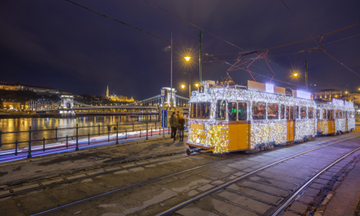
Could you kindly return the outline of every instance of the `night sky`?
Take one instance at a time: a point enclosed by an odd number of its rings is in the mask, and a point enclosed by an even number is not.
[[[159,94],[161,87],[170,86],[170,51],[164,50],[170,43],[86,10],[63,0],[50,1],[46,0],[9,0],[0,2],[0,81],[11,83],[16,81],[26,84],[52,87],[61,90],[70,91],[75,94],[89,94],[104,95],[108,84],[111,93],[143,99]],[[289,43],[309,38],[307,33],[279,0],[148,0],[158,6],[248,51],[262,49]],[[295,53],[299,51],[317,47],[313,40],[269,51],[268,55],[269,63],[276,75],[273,81],[275,85],[300,89],[304,82],[303,75],[298,80],[290,78],[291,70],[297,69],[303,72],[305,59],[309,62],[309,84],[316,84],[317,88],[335,88],[328,85],[344,89],[346,84],[353,91],[360,87],[360,25],[324,37],[321,43],[327,52],[359,75],[354,74],[321,51],[313,51],[309,53]],[[77,3],[142,29],[169,40],[172,31],[174,44],[173,53],[173,85],[183,95],[187,95],[186,91],[179,88],[182,83],[186,84],[188,76],[185,72],[192,72],[193,83],[198,80],[198,63],[199,35],[200,30],[182,21],[141,0],[97,0],[73,0]],[[318,0],[308,0],[296,1],[284,0],[286,4],[312,35],[317,36],[360,22],[360,1]],[[243,51],[203,32],[203,53],[212,54],[218,59],[231,63],[236,62],[238,52]],[[226,70],[231,66],[203,55],[203,71],[205,80],[220,80],[226,77]],[[263,59],[258,59],[250,70],[265,76],[272,76]],[[247,72],[241,70],[229,73],[237,84],[244,83],[251,78]],[[187,51],[192,53],[191,65],[185,64],[183,58]],[[256,77],[257,81],[267,82],[270,78]],[[296,84],[292,86],[284,82]]]

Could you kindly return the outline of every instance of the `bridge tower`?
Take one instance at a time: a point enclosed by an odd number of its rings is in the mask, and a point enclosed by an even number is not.
[[[72,95],[61,95],[61,108],[60,113],[62,117],[73,116],[75,116],[75,114],[74,110],[66,110],[68,109],[72,109],[74,106],[74,96]]]

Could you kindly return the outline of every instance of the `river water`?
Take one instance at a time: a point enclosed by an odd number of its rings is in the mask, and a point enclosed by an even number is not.
[[[150,116],[149,117],[138,115],[140,116],[93,116],[70,118],[18,118],[0,119],[0,129],[3,133],[1,136],[1,143],[3,144],[0,148],[0,150],[13,149],[16,144],[5,144],[14,142],[17,140],[19,142],[18,147],[23,148],[28,146],[28,142],[20,142],[29,140],[29,132],[17,133],[7,133],[5,132],[24,131],[28,131],[31,126],[31,130],[50,129],[58,128],[57,135],[59,141],[64,141],[65,138],[59,139],[62,137],[69,136],[69,139],[73,139],[76,134],[76,129],[60,129],[63,128],[69,128],[76,127],[77,123],[79,127],[79,135],[86,135],[82,138],[86,137],[89,133],[95,136],[99,133],[108,133],[109,127],[106,125],[119,123],[119,130],[126,130],[132,131],[133,127],[132,122],[135,126],[135,129],[141,127],[145,129],[145,125],[139,123],[144,123],[146,120],[150,121]],[[31,133],[31,140],[39,140],[45,138],[56,138],[56,133],[54,129],[49,131],[37,131]],[[152,124],[149,124],[149,129],[155,127],[155,123],[157,115],[153,115],[151,118]],[[41,145],[43,141],[33,141],[31,145]],[[51,140],[46,140],[45,143],[56,143],[55,139]],[[111,132],[115,133],[117,128],[111,127]],[[87,126],[94,126],[96,127],[82,128]],[[158,123],[156,127],[160,127]]]

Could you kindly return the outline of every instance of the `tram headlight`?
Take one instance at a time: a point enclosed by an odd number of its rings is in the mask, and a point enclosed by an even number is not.
[[[200,139],[198,137],[196,140],[196,144],[199,144],[200,143]]]

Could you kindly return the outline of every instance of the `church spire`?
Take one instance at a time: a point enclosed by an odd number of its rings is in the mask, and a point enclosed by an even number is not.
[[[108,99],[109,97],[109,89],[107,85],[106,96]]]

